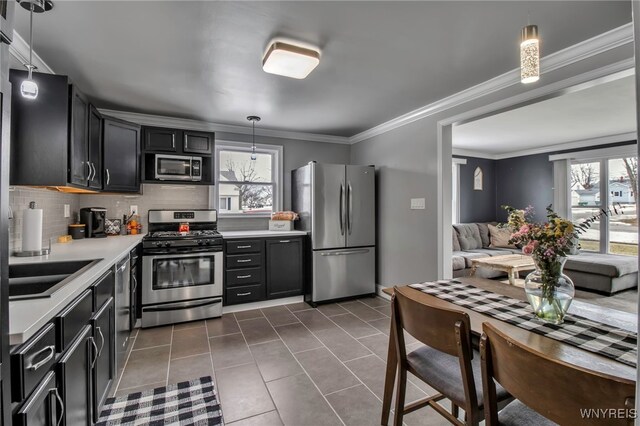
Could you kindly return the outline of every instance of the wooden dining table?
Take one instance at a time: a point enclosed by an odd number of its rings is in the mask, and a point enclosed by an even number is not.
[[[482,334],[482,323],[487,322],[492,324],[515,340],[551,358],[591,370],[617,377],[636,381],[636,368],[630,366],[598,354],[541,335],[438,298],[415,289],[411,289],[416,292],[416,299],[434,306],[467,312],[470,318],[472,334],[477,338]],[[574,300],[568,313],[581,316],[589,319],[627,330],[637,332],[637,314],[633,314]],[[394,345],[395,336],[394,327],[392,322],[389,339],[381,424],[388,424],[397,366],[397,356]],[[507,285],[498,281],[475,277],[460,277],[458,281],[495,293],[521,300],[526,301],[524,289]],[[383,289],[384,294],[393,295],[393,287]]]

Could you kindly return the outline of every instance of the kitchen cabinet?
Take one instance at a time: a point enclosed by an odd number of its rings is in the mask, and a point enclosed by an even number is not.
[[[284,238],[282,239],[268,239],[266,242],[266,287],[268,299],[295,296],[303,293],[303,282],[304,278],[303,263],[303,246],[304,242],[302,238]]]
[[[70,179],[70,183],[80,186],[88,186],[89,180],[92,174],[92,169],[89,160],[88,125],[89,103],[85,95],[80,92],[77,87],[72,85],[70,88],[71,104],[70,117],[71,121],[70,126],[70,157],[69,161]]]
[[[213,151],[214,141],[214,133],[198,132],[186,130],[183,133],[182,144],[183,142],[182,148],[184,153],[190,154],[211,155]]]
[[[25,402],[15,414],[13,422],[14,426],[56,426],[59,422],[59,416],[62,412],[62,400],[59,394],[56,382],[56,373],[52,371],[47,373],[42,381],[34,392]]]
[[[103,148],[102,125],[103,118],[95,106],[89,105],[88,128],[89,162],[90,167],[89,186],[91,189],[100,190],[102,189],[103,162],[102,155]]]
[[[178,141],[180,137],[180,131],[175,129],[158,128],[150,127],[144,127],[144,147],[145,151],[174,152],[178,152]]]
[[[129,122],[105,116],[102,124],[103,128],[104,163],[103,186],[104,191],[119,192],[139,192],[140,187],[139,176],[139,162],[140,126]]]
[[[112,382],[116,379],[115,358],[115,310],[114,299],[110,298],[94,315],[90,321],[93,328],[93,338],[98,348],[92,371],[92,405],[93,421],[97,422],[102,407],[108,395]]]
[[[78,336],[63,355],[58,363],[58,373],[60,377],[60,396],[64,406],[63,425],[70,426],[92,425],[92,366],[98,353],[92,333],[93,328],[89,325],[85,325]]]

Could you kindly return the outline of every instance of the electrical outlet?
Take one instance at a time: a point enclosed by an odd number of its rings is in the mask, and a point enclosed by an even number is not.
[[[136,205],[130,205],[130,215],[134,215],[138,214],[138,206]]]
[[[424,210],[425,208],[425,198],[412,198],[410,202],[410,209],[414,210],[415,209]]]
[[[64,218],[69,218],[70,216],[70,205],[68,204],[64,204]]]

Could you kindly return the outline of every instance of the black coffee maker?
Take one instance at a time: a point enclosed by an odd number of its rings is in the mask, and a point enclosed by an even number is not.
[[[86,226],[86,238],[101,238],[106,237],[105,230],[106,209],[101,207],[88,207],[80,209],[80,222]]]

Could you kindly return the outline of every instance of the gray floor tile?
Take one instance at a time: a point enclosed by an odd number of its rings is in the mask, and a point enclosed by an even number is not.
[[[370,321],[376,319],[383,318],[385,315],[381,312],[364,304],[357,300],[353,301],[341,303],[343,307],[364,321]]]
[[[372,308],[377,308],[387,306],[390,304],[390,300],[385,299],[379,296],[375,296],[377,297],[364,298],[358,299],[358,300]]]
[[[300,426],[317,426],[321,424],[324,426],[341,426],[341,422],[306,374],[301,374],[296,376],[292,376],[269,382],[267,386],[282,419],[285,425]]]
[[[356,316],[350,313],[347,313],[343,315],[338,315],[331,317],[331,321],[332,320],[353,337],[358,338],[367,336],[379,333],[379,331],[370,325],[356,317]]]
[[[228,424],[230,426],[282,426],[283,424],[277,411],[274,410],[270,412],[262,414]]]
[[[193,321],[175,324],[174,325],[174,330],[182,330],[192,328],[204,327],[205,325],[205,321],[201,320],[199,321]]]
[[[172,359],[206,353],[210,351],[206,328],[202,327],[197,327],[195,328],[191,328],[179,330],[174,329],[171,352],[171,357]]]
[[[306,310],[314,309],[312,306],[304,302],[297,302],[299,303],[295,303],[284,305],[292,312],[296,312]]]
[[[404,423],[408,426],[450,426],[451,423],[438,413],[434,409],[430,407],[424,407],[409,414],[405,415],[403,419]],[[447,409],[451,409],[448,406]]]
[[[166,383],[169,359],[170,346],[161,346],[152,348],[137,350],[132,352],[126,365],[120,384],[120,388],[127,388],[134,387],[161,382]]]
[[[324,315],[329,316],[344,314],[348,313],[348,311],[338,304],[336,303],[331,303],[333,304],[318,305],[318,306],[317,310],[323,313]]]
[[[387,317],[391,317],[391,310],[390,306],[382,306],[384,307],[374,308],[374,309],[382,314]]]
[[[165,381],[160,381],[162,382],[153,383],[145,385],[132,387],[133,388],[128,388],[124,389],[120,388],[115,393],[114,397],[119,397],[127,395],[132,393],[141,392],[154,389],[156,388],[165,386]]]
[[[295,313],[296,317],[308,328],[313,332],[333,328],[337,328],[337,326],[321,313],[316,310],[308,310],[306,311],[300,311]]]
[[[243,320],[258,318],[260,318],[264,317],[261,310],[259,309],[251,309],[253,310],[249,310],[237,312],[233,313],[238,321]]]
[[[386,361],[388,351],[389,337],[381,333],[377,335],[366,337],[357,340],[371,351],[377,355],[382,359]]]
[[[234,315],[232,314],[227,314],[219,318],[214,319],[210,319],[206,321],[206,325],[209,337],[213,337],[225,335],[230,334],[239,333],[240,329]]]
[[[291,313],[291,311],[284,306],[276,306],[273,307],[262,309],[263,314],[264,314],[272,325],[276,326],[295,323],[300,321]]]
[[[330,352],[325,348],[320,348],[298,353],[295,355],[307,373],[323,394],[326,394],[340,390],[356,385],[360,383],[354,375]]]
[[[156,327],[143,329],[140,329],[136,338],[135,337],[134,350],[139,349],[163,345],[168,345],[171,343],[172,331],[173,326],[169,325],[169,326]]]
[[[279,326],[274,328],[284,342],[293,353],[305,350],[317,348],[323,346],[321,342],[301,323]]]
[[[214,368],[219,369],[249,363],[253,363],[253,358],[244,338],[240,332],[236,334],[227,335],[211,338],[209,341]]]
[[[279,337],[275,332],[275,331],[266,318],[262,317],[248,320],[240,321],[239,324],[242,332],[248,344],[250,345],[269,341],[279,339]]]
[[[260,344],[252,345],[250,349],[265,382],[268,382],[277,379],[302,373],[303,371],[298,363],[282,341],[278,340]]]
[[[213,373],[211,359],[211,355],[207,352],[206,354],[198,355],[185,358],[175,359],[171,360],[169,366],[168,384],[172,384],[195,379],[206,376],[209,376],[213,377]]]
[[[390,331],[390,318],[384,318],[380,319],[374,320],[368,322],[368,324],[374,327],[378,330],[384,334],[388,336]]]
[[[382,404],[363,384],[355,387],[327,395],[327,400],[331,405],[345,424],[347,426],[375,425],[379,424],[381,413]]]
[[[370,355],[371,351],[345,332],[345,331],[337,327],[331,329],[318,331],[314,333],[318,339],[338,357],[342,361],[346,361],[365,356]]]
[[[216,380],[225,422],[231,422],[271,411],[275,408],[259,372],[257,367],[253,364],[247,364],[216,371]]]

